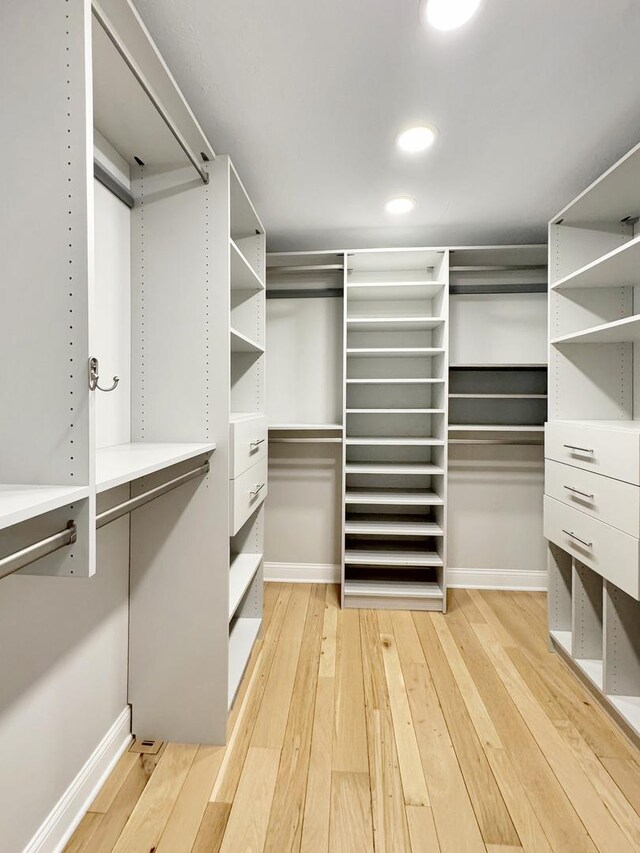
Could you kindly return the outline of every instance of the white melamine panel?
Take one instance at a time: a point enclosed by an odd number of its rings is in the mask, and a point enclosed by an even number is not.
[[[617,288],[623,286],[640,284],[640,237],[636,237],[595,260],[557,282],[551,288],[558,290],[581,288]]]
[[[229,597],[229,616],[230,620],[234,615],[244,595],[252,581],[262,561],[262,553],[242,553],[240,554],[232,555],[230,566]]]
[[[573,466],[547,460],[545,466],[545,493],[551,497],[594,517],[635,537],[640,537],[640,487]]]
[[[0,529],[12,526],[28,520],[37,516],[68,505],[75,501],[79,501],[88,497],[89,491],[88,487],[78,487],[31,486],[12,484],[0,484]]]
[[[266,417],[259,415],[239,415],[235,417],[232,413],[230,425],[230,478],[232,479],[238,476],[267,455],[267,424]]]
[[[268,493],[267,476],[267,460],[263,456],[263,459],[255,463],[247,470],[229,482],[230,506],[230,535],[234,536],[249,517],[264,501]]]
[[[573,562],[572,601],[572,653],[576,659],[581,659],[580,663],[592,679],[599,682],[600,689],[602,689],[603,656],[603,578],[576,559]]]
[[[630,483],[640,485],[640,423],[631,421],[603,422],[598,426],[596,421],[589,424],[585,422],[555,421],[547,424],[545,435],[545,456],[550,459]]]
[[[640,543],[638,539],[622,532],[580,511],[567,506],[549,497],[544,498],[544,536],[606,579],[610,581],[636,599],[640,597]]]
[[[189,459],[202,456],[195,465],[202,464],[205,458],[203,454],[209,455],[215,448],[215,443],[162,444],[143,443],[118,445],[99,449],[97,453],[96,470],[96,484],[98,492],[105,491],[119,485],[164,469]]]
[[[547,358],[546,338],[547,322],[547,294],[516,293],[512,294],[480,295],[452,295],[450,299],[450,346],[449,359],[452,364],[465,364],[488,363],[492,364],[545,363]]]
[[[337,423],[341,422],[342,330],[342,300],[337,298],[302,298],[298,299],[267,299],[267,344],[269,367],[267,382],[267,414],[271,423]]]
[[[129,208],[101,184],[94,180],[95,211],[95,291],[94,304],[95,318],[92,355],[99,359],[101,386],[110,387],[113,376],[119,376],[119,384],[112,393],[96,392],[96,447],[100,447],[128,443],[131,439],[131,220]]]
[[[231,707],[244,672],[252,649],[261,626],[261,618],[239,617],[230,625],[228,646],[229,652],[228,695],[228,706]]]
[[[633,406],[633,344],[600,344],[596,347],[586,343],[580,344],[574,343],[569,346],[550,347],[549,358],[549,419],[625,420],[631,418]]]

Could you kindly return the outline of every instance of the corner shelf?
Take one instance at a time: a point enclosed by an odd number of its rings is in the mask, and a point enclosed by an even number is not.
[[[211,453],[216,447],[216,443],[131,443],[97,449],[96,457],[96,488],[99,493],[203,454]]]
[[[89,497],[89,487],[49,486],[14,484],[0,484],[0,530],[4,529]]]
[[[253,353],[257,355],[264,353],[264,348],[247,336],[232,328],[230,328],[230,344],[232,353]]]

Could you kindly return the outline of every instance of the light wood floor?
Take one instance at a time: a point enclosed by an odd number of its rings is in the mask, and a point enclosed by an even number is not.
[[[543,594],[460,591],[451,594],[449,615],[338,610],[336,588],[319,585],[268,585],[265,594],[265,624],[230,719],[230,740],[226,748],[166,744],[156,757],[126,752],[66,848],[74,853],[190,853],[244,853],[248,851],[323,853],[393,853],[433,851],[452,853],[536,851],[631,853],[640,849],[640,758],[556,656],[547,652]]]

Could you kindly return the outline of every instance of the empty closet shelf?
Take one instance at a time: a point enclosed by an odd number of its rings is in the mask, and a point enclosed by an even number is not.
[[[444,414],[444,409],[438,408],[350,408],[346,410],[346,414]]]
[[[89,493],[89,487],[49,486],[14,484],[0,484],[0,529],[4,529],[65,506],[88,497]]]
[[[290,431],[294,432],[315,431],[331,431],[333,432],[342,430],[342,424],[336,424],[284,423],[277,424],[268,424],[268,431]]]
[[[260,354],[264,352],[264,347],[260,345],[245,335],[230,327],[230,338],[231,352],[236,353],[251,353]]]
[[[357,566],[401,567],[424,568],[439,567],[443,565],[442,559],[438,553],[431,551],[403,550],[395,547],[391,549],[349,549],[345,551],[345,564]]]
[[[550,636],[570,654],[572,653],[572,632],[569,630],[550,630]]]
[[[230,285],[232,290],[236,290],[259,291],[264,289],[264,285],[260,278],[243,254],[234,241],[230,238]]]
[[[630,343],[640,341],[640,315],[630,317],[592,327],[581,331],[555,338],[549,342],[553,345],[580,343]]]
[[[535,394],[485,393],[449,393],[449,399],[477,399],[512,400],[520,399],[524,400],[539,399],[547,399],[547,394]]]
[[[444,504],[443,498],[431,491],[427,491],[392,489],[361,489],[347,489],[345,499],[346,504],[359,504],[411,506],[439,506]]]
[[[346,474],[397,475],[420,475],[424,476],[439,475],[443,475],[446,471],[440,466],[430,463],[410,462],[400,463],[351,462],[347,462],[345,468]]]
[[[345,596],[364,597],[397,598],[423,598],[442,599],[443,595],[441,587],[435,582],[427,582],[421,583],[402,581],[352,580],[345,580],[344,587]]]
[[[446,322],[445,318],[427,317],[348,317],[347,322],[348,331],[361,331],[365,332],[386,331],[410,332],[415,331],[431,331]]]
[[[229,637],[228,688],[228,705],[231,706],[248,662],[254,643],[260,629],[261,623],[261,618],[239,617],[230,624]]]
[[[395,385],[401,385],[406,384],[410,385],[431,384],[442,384],[445,380],[442,378],[368,378],[364,379],[350,378],[346,378],[346,384],[384,385],[388,384]]]
[[[547,370],[547,363],[450,363],[449,368],[453,370],[486,370],[490,371],[497,370]]]
[[[407,536],[430,537],[440,537],[444,535],[441,527],[436,522],[401,520],[385,520],[383,515],[375,519],[359,520],[346,520],[345,525],[345,534],[364,534],[374,536]]]
[[[476,432],[544,432],[544,425],[503,425],[481,424],[449,424],[448,428],[449,432],[469,431]]]
[[[241,601],[252,581],[259,567],[263,557],[262,553],[252,554],[243,553],[243,554],[232,555],[230,567],[229,590],[229,619],[232,619]]]
[[[575,662],[585,675],[597,686],[599,690],[603,690],[604,679],[603,676],[604,668],[602,659],[587,659],[575,658]]]
[[[442,348],[424,347],[393,348],[391,347],[377,347],[373,348],[347,348],[346,353],[348,357],[373,357],[398,358],[402,357],[409,358],[420,358],[431,357],[443,354],[444,350]]]
[[[640,236],[638,236],[614,250],[561,279],[551,286],[551,290],[558,290],[576,288],[614,287],[629,286],[640,284]]]
[[[132,443],[97,449],[96,470],[96,488],[99,493],[203,454],[208,454],[215,450],[215,443],[178,443],[174,444],[154,443]]]
[[[397,302],[402,300],[413,301],[419,301],[430,300],[443,290],[444,282],[421,281],[405,282],[373,282],[353,283],[347,282],[348,302],[361,301],[388,301]]]
[[[444,441],[434,438],[412,437],[352,437],[346,439],[346,444],[354,446],[444,446]]]

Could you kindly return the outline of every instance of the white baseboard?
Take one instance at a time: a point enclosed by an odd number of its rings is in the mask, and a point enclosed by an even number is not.
[[[121,713],[24,850],[23,853],[60,853],[71,836],[117,761],[131,742],[131,711],[128,705]]]
[[[547,571],[533,571],[518,569],[488,569],[484,568],[476,569],[447,568],[447,586],[451,588],[489,589],[513,591],[547,591]]]
[[[264,580],[272,582],[303,583],[340,583],[340,566],[331,564],[316,564],[286,563],[264,562]]]

